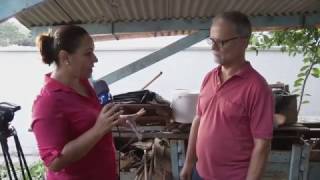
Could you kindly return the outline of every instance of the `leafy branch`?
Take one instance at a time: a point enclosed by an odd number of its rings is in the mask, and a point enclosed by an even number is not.
[[[310,94],[305,94],[305,89],[307,82],[311,75],[316,78],[320,78],[320,29],[315,27],[306,27],[302,29],[287,29],[282,31],[264,32],[255,33],[251,40],[251,49],[255,50],[258,54],[258,49],[269,49],[273,46],[278,46],[282,52],[287,52],[290,56],[294,56],[298,54],[302,54],[303,58],[302,60],[304,64],[301,68],[299,73],[297,74],[297,78],[294,83],[295,90],[291,93],[299,93],[299,97],[298,114],[300,111],[301,105],[310,102],[306,100],[304,102],[304,96],[310,96]]]

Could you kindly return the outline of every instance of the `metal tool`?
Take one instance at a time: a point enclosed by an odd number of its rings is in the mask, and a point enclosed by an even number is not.
[[[164,73],[162,72],[161,72],[158,74],[151,80],[141,89],[144,90],[152,83],[157,79]]]

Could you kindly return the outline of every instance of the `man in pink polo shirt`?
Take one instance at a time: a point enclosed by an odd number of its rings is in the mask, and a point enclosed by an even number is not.
[[[185,163],[180,175],[182,180],[196,180],[200,179],[209,180],[257,180],[261,179],[270,149],[273,129],[273,98],[272,93],[265,79],[256,71],[251,67],[250,63],[245,60],[245,51],[248,45],[251,34],[251,25],[246,15],[239,12],[226,12],[215,17],[211,28],[209,41],[211,44],[214,57],[219,66],[208,73],[205,77],[203,81],[198,101],[197,110],[197,114],[194,119],[190,133],[188,148]]]

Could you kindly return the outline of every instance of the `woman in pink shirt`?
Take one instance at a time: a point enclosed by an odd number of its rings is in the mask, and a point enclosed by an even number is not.
[[[54,35],[42,35],[38,37],[37,42],[42,58],[43,63],[50,65],[55,63],[55,70],[51,73],[45,75],[45,83],[40,93],[34,102],[32,113],[32,129],[35,135],[38,145],[40,156],[47,168],[47,180],[115,180],[117,176],[116,170],[115,151],[111,131],[112,127],[119,124],[124,119],[119,117],[123,113],[117,105],[109,104],[103,107],[100,105],[95,93],[88,81],[91,76],[94,65],[97,61],[94,51],[94,44],[92,39],[89,35],[83,28],[76,26],[64,26],[56,31]]]

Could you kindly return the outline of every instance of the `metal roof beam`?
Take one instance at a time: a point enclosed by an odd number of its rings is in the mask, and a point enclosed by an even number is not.
[[[311,26],[320,25],[320,14],[312,14],[314,15],[296,16],[273,16],[255,17],[251,17],[250,20],[254,28],[281,27],[285,27],[283,28],[290,27],[300,27]]]
[[[17,13],[25,9],[35,5],[43,1],[44,0],[1,0],[0,11],[0,23],[13,16]]]
[[[112,34],[112,25],[110,24],[76,24],[84,28],[91,34]],[[41,26],[39,27],[35,27],[31,28],[31,33],[34,38],[38,35],[44,33],[53,32],[61,26]]]
[[[161,31],[188,30],[202,30],[200,29],[208,30],[212,21],[207,19],[203,20],[196,19],[198,20],[166,20],[156,21],[134,22],[130,22],[126,23],[122,22],[117,23],[99,24],[77,24],[84,28],[91,34],[110,34],[136,32],[157,32]],[[41,26],[39,27],[35,27],[31,28],[33,36],[35,36],[42,33],[47,32],[51,29],[53,31],[60,26],[54,26],[50,27],[46,26]]]
[[[188,30],[208,30],[210,27],[211,23],[211,19],[194,19],[192,20],[168,20],[150,21],[130,23],[124,23],[122,22],[116,23],[114,28],[116,33],[133,32],[148,32],[161,31]]]
[[[117,70],[99,79],[105,80],[108,84],[111,84],[117,81],[130,75],[156,63],[176,53],[197,43],[201,41],[209,36],[209,31],[207,30],[201,30],[199,31],[194,33],[181,39],[180,39],[173,43],[159,50],[136,61]]]
[[[91,34],[110,34],[123,33],[146,32],[171,31],[180,30],[209,30],[211,23],[211,19],[195,19],[191,20],[165,20],[155,21],[133,22],[123,22],[104,24],[78,24],[83,27]],[[276,27],[298,27],[320,25],[320,14],[312,14],[314,15],[298,16],[272,16],[264,17],[266,16],[254,17],[250,17],[250,19],[254,28],[259,29]],[[50,27],[33,27],[32,30],[34,35],[38,34],[41,32],[47,32]],[[52,29],[54,30],[60,26],[53,26]]]

